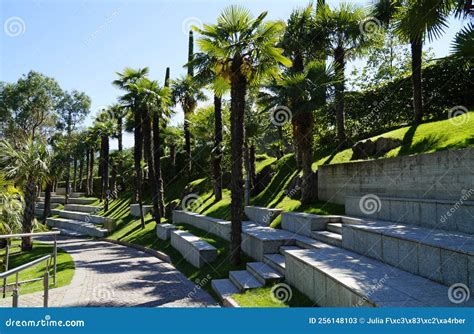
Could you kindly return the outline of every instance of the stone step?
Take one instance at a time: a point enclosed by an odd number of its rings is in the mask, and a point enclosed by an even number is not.
[[[35,216],[41,216],[41,218],[44,214],[44,209],[40,208],[35,208]]]
[[[67,229],[63,228],[54,228],[51,230],[55,230],[60,231],[60,235],[64,236],[73,237],[88,237],[88,235],[80,232]]]
[[[36,202],[35,204],[35,208],[40,209],[44,209],[44,202]],[[50,203],[50,208],[53,209],[57,208],[60,204],[58,203]]]
[[[288,251],[285,256],[287,272],[286,279],[290,284],[306,295],[319,306],[328,307],[352,307],[356,306],[387,307],[417,307],[472,306],[474,302],[472,298],[464,303],[456,304],[450,301],[449,287],[385,264],[379,261],[343,249],[335,248],[329,249],[320,249]]]
[[[282,210],[280,209],[262,207],[252,206],[245,206],[244,210],[247,217],[252,221],[260,225],[269,226],[273,220],[281,214]]]
[[[188,262],[197,268],[201,268],[206,265],[214,261],[217,257],[217,249],[213,246],[207,242],[196,236],[188,232],[179,230],[171,230],[170,233],[170,238],[172,247],[179,251]]]
[[[284,256],[286,251],[293,250],[299,250],[304,248],[297,246],[281,246],[279,250],[280,254]]]
[[[105,237],[109,232],[105,229],[97,226],[91,223],[86,223],[88,222],[74,220],[62,218],[47,218],[47,225],[51,227],[61,228],[78,232],[82,234],[94,237]]]
[[[97,198],[69,198],[68,201],[69,204],[81,204],[88,205],[93,203],[97,201]],[[65,203],[65,199],[63,196],[59,197],[60,196],[53,196],[55,197],[51,197],[51,203],[56,203],[63,204]],[[38,202],[43,202],[44,204],[44,197],[38,197]]]
[[[340,223],[328,223],[326,227],[328,231],[338,234],[342,234],[342,224]]]
[[[113,219],[107,217],[88,214],[90,213],[72,211],[62,210],[56,210],[53,212],[63,218],[74,220],[82,221],[95,224],[104,224],[106,220],[111,220]]]
[[[272,268],[282,275],[285,275],[285,258],[283,255],[274,253],[276,254],[268,254],[264,255],[263,262],[267,264]]]
[[[83,212],[88,213],[92,213],[96,214],[104,208],[101,206],[86,205],[76,204],[67,204],[64,206],[64,210],[68,211]]]
[[[327,231],[316,231],[312,232],[312,237],[315,239],[323,242],[337,247],[341,247],[342,245],[342,235]]]
[[[78,198],[86,196],[86,193],[82,192],[73,192],[69,194],[69,198]],[[66,195],[64,194],[66,193],[62,193],[52,192],[51,195],[57,197]],[[40,192],[40,197],[45,197],[45,192]]]
[[[330,244],[319,241],[312,238],[307,237],[300,235],[295,235],[295,242],[296,246],[306,249],[319,249],[330,248],[334,248],[334,246],[330,245]]]
[[[249,271],[245,270],[241,270],[239,271],[233,271],[229,272],[229,278],[232,282],[238,289],[241,292],[251,289],[263,287],[263,284],[256,279]]]
[[[211,281],[211,285],[213,290],[218,296],[221,301],[225,298],[229,297],[235,294],[238,294],[239,292],[238,288],[234,285],[230,279],[215,279]]]
[[[268,265],[263,262],[249,262],[246,266],[247,271],[253,275],[259,282],[265,285],[269,283],[278,282],[284,280],[284,276]]]

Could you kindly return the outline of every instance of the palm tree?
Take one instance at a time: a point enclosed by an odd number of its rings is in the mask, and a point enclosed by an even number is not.
[[[116,121],[110,118],[110,110],[105,110],[97,116],[94,125],[94,129],[100,139],[100,162],[101,190],[101,199],[104,200],[104,210],[107,211],[108,209],[110,197],[109,176],[110,156],[110,152],[109,138],[114,135],[116,131],[115,127]]]
[[[202,86],[207,86],[213,91],[214,95],[213,101],[214,107],[214,144],[212,152],[212,167],[214,183],[214,191],[215,201],[220,201],[222,198],[222,167],[221,169],[222,157],[223,123],[222,120],[222,96],[230,89],[230,85],[229,81],[222,77],[220,77],[216,74],[216,70],[218,67],[218,59],[202,52],[194,55],[193,61],[198,71],[195,78]]]
[[[139,204],[141,220],[141,227],[145,229],[145,224],[142,207],[142,184],[143,180],[142,167],[142,150],[143,146],[142,115],[142,110],[138,102],[138,98],[136,95],[136,90],[131,89],[131,85],[136,83],[148,75],[148,68],[146,68],[135,70],[127,67],[122,73],[116,73],[120,77],[112,83],[128,93],[121,97],[122,103],[131,110],[134,116],[134,158],[135,180],[135,195],[134,200]]]
[[[442,35],[444,31],[448,26],[448,19],[454,8],[457,1],[449,0],[379,0],[374,4],[372,14],[378,19],[386,25],[393,21],[396,34],[404,41],[409,42],[411,47],[412,66],[412,76],[413,100],[415,124],[420,124],[423,118],[422,79],[422,59],[423,45],[427,37],[431,41]]]
[[[459,32],[456,35],[452,45],[455,57],[467,59],[474,62],[474,24],[470,23]]]
[[[14,182],[6,179],[5,175],[0,172],[0,234],[7,234],[14,233],[21,230],[22,222],[22,215],[24,208],[24,202],[23,197],[19,189],[15,187]],[[6,240],[3,240],[0,244],[0,248],[3,248],[6,244]]]
[[[187,75],[173,82],[172,87],[172,96],[173,104],[180,104],[184,113],[184,124],[185,148],[188,168],[187,169],[189,174],[192,169],[191,137],[189,129],[189,115],[193,114],[197,106],[197,101],[204,101],[206,98],[205,94],[202,92],[200,83],[195,80],[194,77]]]
[[[35,202],[37,194],[37,188],[46,173],[48,168],[47,163],[49,157],[49,153],[44,142],[39,140],[35,141],[30,139],[21,147],[16,147],[5,140],[0,140],[0,165],[6,177],[15,179],[17,184],[21,184],[24,196],[25,204],[22,221],[22,233],[31,233],[33,229],[35,220],[34,216],[35,208]],[[23,251],[30,251],[32,248],[32,237],[23,237],[21,247]]]
[[[169,116],[168,105],[170,104],[169,91],[167,88],[161,88],[156,81],[151,81],[145,77],[136,83],[131,85],[132,89],[136,90],[139,104],[143,109],[143,125],[144,143],[147,160],[149,175],[153,204],[153,210],[155,221],[160,224],[161,217],[165,214],[163,183],[161,170],[160,153],[160,119]],[[153,133],[151,125],[152,121],[157,123],[153,125]]]
[[[335,86],[336,123],[338,140],[343,146],[346,142],[344,101],[345,89],[345,70],[347,60],[355,57],[360,54],[362,50],[368,46],[369,38],[360,27],[361,23],[366,16],[363,9],[349,3],[342,3],[335,9],[331,10],[328,5],[320,5],[316,13],[315,20],[316,30],[322,32],[323,36],[328,36],[328,51],[334,58],[334,65],[337,76],[341,79]]]
[[[320,92],[319,97],[305,95],[300,92],[307,92],[302,85],[306,85],[310,75],[315,73],[314,69],[309,72],[305,73],[308,63],[318,58],[324,59],[322,52],[328,43],[324,32],[318,34],[317,38],[314,37],[318,31],[314,29],[313,6],[309,5],[303,9],[293,11],[287,23],[287,27],[280,43],[285,55],[292,60],[293,66],[287,70],[283,81],[273,83],[273,100],[274,116],[278,116],[276,113],[285,111],[277,109],[287,106],[293,114],[291,118],[294,142],[296,150],[297,164],[303,171],[301,198],[302,204],[308,204],[311,200],[311,183],[313,155],[313,133],[314,122],[313,109],[300,107],[308,103],[308,96],[312,102],[318,99],[318,105],[324,104],[326,93],[326,88],[319,85],[327,76],[311,78],[317,80],[317,84],[309,88],[313,94]],[[324,8],[324,3],[319,2],[318,9]],[[322,68],[325,63],[321,63]]]
[[[244,138],[244,118],[246,95],[249,84],[253,84],[269,77],[275,77],[279,75],[279,64],[291,65],[290,61],[282,55],[282,50],[275,47],[284,27],[280,22],[264,22],[267,12],[261,13],[257,18],[253,17],[249,10],[239,6],[230,6],[225,9],[219,17],[216,25],[206,25],[201,29],[196,29],[202,36],[198,42],[202,52],[217,60],[216,67],[216,75],[230,81],[231,89],[231,149],[232,153],[231,182],[231,239],[232,259],[233,263],[240,263],[241,238],[243,209],[242,205],[243,195],[242,157]]]

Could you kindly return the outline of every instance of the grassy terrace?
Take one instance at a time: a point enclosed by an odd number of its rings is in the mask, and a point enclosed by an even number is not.
[[[228,243],[221,239],[191,226],[179,225],[179,228],[189,231],[207,241],[218,249],[218,258],[213,266],[207,266],[201,269],[197,269],[187,263],[177,251],[172,248],[169,242],[159,240],[155,234],[155,223],[151,221],[151,214],[146,217],[147,223],[146,228],[141,230],[139,220],[129,215],[129,209],[131,193],[127,193],[112,202],[109,211],[101,213],[116,219],[118,225],[116,230],[109,238],[124,241],[164,252],[170,256],[173,264],[191,280],[197,282],[202,282],[205,278],[209,282],[202,287],[213,295],[209,279],[228,278],[228,271],[243,269],[246,265],[234,266],[230,265]],[[387,153],[384,157],[392,157],[410,154],[416,154],[432,152],[446,149],[470,147],[474,145],[474,136],[471,131],[474,126],[474,113],[470,113],[463,124],[447,120],[423,124],[417,127],[403,127],[371,138],[375,139],[380,136],[402,139],[402,146]],[[264,190],[250,200],[252,205],[282,208],[286,211],[300,211],[318,214],[344,214],[344,206],[329,203],[317,202],[310,205],[302,206],[299,200],[294,199],[287,195],[291,180],[298,174],[295,160],[293,155],[288,155],[279,160],[262,156],[258,159],[256,168],[258,172],[269,165],[273,171],[273,177]],[[198,211],[202,214],[224,219],[230,219],[230,190],[224,189],[222,201],[215,202],[212,192],[212,186],[207,178],[200,178],[189,183],[199,194],[202,200],[202,204]],[[234,297],[241,306],[260,307],[313,306],[311,302],[293,288],[293,298],[286,304],[278,302],[271,298],[271,286],[253,290]],[[346,149],[332,154],[325,152],[317,152],[315,156],[314,169],[319,165],[326,164],[342,163],[350,161],[352,153],[351,149]],[[168,202],[178,199],[185,185],[180,177],[179,181],[167,186],[166,193]],[[273,222],[272,227],[279,227],[280,217]]]
[[[42,243],[34,241],[34,246],[32,252],[22,252],[20,246],[21,241],[17,240],[14,240],[10,248],[9,269],[12,269],[41,257],[52,253],[54,249],[52,245]],[[58,248],[57,263],[57,279],[56,286],[53,286],[52,280],[50,280],[50,288],[59,287],[70,284],[75,270],[75,266],[71,256],[66,252]],[[43,277],[46,263],[43,262],[20,273],[19,277],[20,281]],[[43,280],[23,284],[20,288],[20,296],[26,294],[43,290]],[[3,261],[5,256],[5,249],[0,249],[0,257]],[[14,275],[8,278],[8,283],[12,283],[16,280]],[[3,262],[0,262],[0,263],[3,267]]]

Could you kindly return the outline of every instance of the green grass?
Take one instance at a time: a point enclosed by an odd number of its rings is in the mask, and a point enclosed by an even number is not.
[[[451,149],[460,149],[474,146],[474,112],[471,111],[464,116],[459,116],[453,119],[445,120],[422,124],[418,126],[407,126],[369,138],[373,140],[381,137],[398,139],[402,141],[401,147],[395,148],[380,158],[394,157],[406,155],[428,153]],[[313,164],[313,169],[322,164],[331,164],[349,162],[353,151],[349,148],[333,154],[323,154],[317,155],[316,160]]]
[[[18,240],[14,240],[10,248],[9,269],[13,269],[21,265],[46,255],[52,254],[54,246],[33,241],[33,250],[29,252],[22,252],[20,246],[21,242]],[[50,278],[50,288],[59,287],[70,284],[75,270],[75,266],[71,256],[63,250],[58,248],[57,261],[57,279],[56,286],[53,286],[53,282]],[[43,262],[21,272],[19,276],[19,280],[28,280],[43,277],[45,272],[46,263]],[[20,295],[21,295],[43,290],[43,280],[21,285],[20,290]],[[8,277],[7,283],[11,283],[15,282],[15,275]],[[0,256],[3,261],[5,254],[5,249],[0,249]],[[52,261],[51,264],[51,269],[50,273],[52,274]]]
[[[235,294],[231,297],[242,307],[273,307],[277,308],[292,307],[315,307],[314,303],[307,297],[303,294],[294,288],[292,288],[292,294],[291,298],[287,301],[281,301],[275,298],[271,286],[266,286],[261,288],[249,290],[242,294]]]

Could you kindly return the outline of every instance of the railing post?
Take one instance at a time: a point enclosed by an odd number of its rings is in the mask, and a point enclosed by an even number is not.
[[[9,261],[9,257],[10,241],[11,240],[7,239],[6,247],[5,260],[5,271],[8,271]],[[6,292],[7,278],[6,276],[3,280],[3,298],[7,297],[6,296]]]
[[[57,264],[57,242],[56,235],[54,235],[54,242],[53,259],[53,285],[56,286],[56,282]]]
[[[49,289],[49,273],[47,270],[44,275],[44,281],[43,279],[44,287],[44,301],[43,305],[45,309],[46,308],[48,307]]]
[[[18,307],[19,291],[18,286],[19,275],[20,274],[16,273],[16,281],[12,296],[13,309]]]

